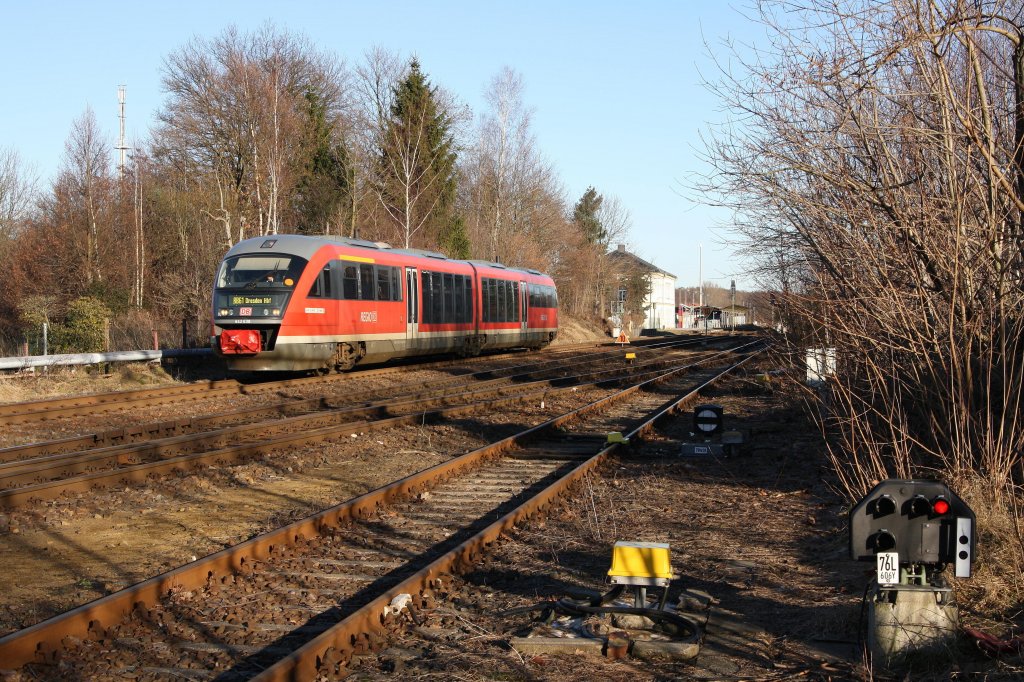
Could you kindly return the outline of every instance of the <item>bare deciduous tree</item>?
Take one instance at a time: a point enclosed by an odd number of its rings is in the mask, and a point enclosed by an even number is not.
[[[808,0],[804,2],[762,2],[757,5],[759,20],[769,33],[772,47],[727,68],[712,86],[736,117],[708,140],[708,156],[716,171],[702,184],[709,198],[736,211],[736,231],[760,266],[766,288],[777,291],[794,351],[816,344],[836,347],[838,365],[832,404],[825,417],[835,428],[833,459],[852,497],[860,496],[880,477],[936,474],[962,482],[981,474],[997,486],[1011,484],[1024,440],[1020,414],[1024,381],[1021,258],[1022,160],[1024,52],[1019,11],[1003,16],[1006,3]]]
[[[210,217],[221,224],[227,245],[245,237],[250,230],[258,234],[276,232],[281,226],[283,199],[297,182],[309,150],[307,93],[314,92],[331,122],[338,120],[343,109],[344,67],[335,59],[314,49],[304,38],[266,26],[256,33],[244,35],[232,28],[212,40],[195,40],[166,59],[163,83],[170,99],[158,116],[160,122],[155,149],[160,158],[189,169],[213,188],[216,204],[207,209]]]
[[[34,174],[25,167],[18,152],[12,148],[0,148],[0,241],[10,240],[16,236],[23,221],[27,218],[36,194],[36,182]]]
[[[110,171],[109,142],[103,139],[93,111],[87,107],[84,113],[73,122],[71,132],[65,146],[65,155],[59,183],[69,189],[70,217],[76,233],[84,234],[86,247],[83,266],[87,285],[102,280],[104,275],[100,262],[100,225],[109,226],[109,212],[104,220],[100,213],[110,209],[108,194],[112,188],[112,179]]]

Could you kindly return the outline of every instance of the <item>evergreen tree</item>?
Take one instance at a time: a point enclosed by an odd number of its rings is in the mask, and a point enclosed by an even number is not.
[[[466,239],[464,226],[460,229],[461,221],[455,215],[457,181],[456,176],[456,154],[449,115],[438,105],[435,88],[430,85],[418,62],[414,59],[405,78],[396,87],[389,117],[381,132],[378,174],[378,191],[382,204],[397,224],[401,237],[409,247],[414,240],[424,246],[441,245],[442,241],[448,242],[447,246],[465,250],[459,244]]]
[[[575,205],[573,219],[589,243],[603,243],[607,237],[607,233],[598,215],[604,198],[590,185]]]
[[[439,236],[439,245],[442,251],[449,257],[459,259],[468,259],[471,254],[471,244],[468,236],[464,219],[459,216],[453,216],[444,230]]]
[[[294,199],[294,207],[298,216],[297,232],[320,234],[328,232],[331,220],[339,217],[336,223],[343,224],[353,209],[352,195],[354,186],[354,169],[343,141],[335,143],[335,137],[326,117],[326,105],[315,91],[307,91],[310,145],[310,153]]]

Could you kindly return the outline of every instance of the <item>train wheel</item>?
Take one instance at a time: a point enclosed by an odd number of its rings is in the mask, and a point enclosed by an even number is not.
[[[351,370],[363,355],[361,347],[354,348],[350,343],[339,343],[334,354],[328,364],[333,367],[334,371],[341,372]]]
[[[485,343],[486,336],[482,335],[473,336],[467,337],[459,353],[462,357],[475,357],[480,354]]]

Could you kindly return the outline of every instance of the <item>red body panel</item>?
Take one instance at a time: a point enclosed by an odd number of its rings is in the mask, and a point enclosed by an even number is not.
[[[361,345],[365,354],[376,359],[435,352],[454,352],[464,345],[475,349],[523,346],[541,347],[554,338],[558,328],[557,307],[530,307],[529,284],[555,288],[551,277],[538,273],[387,249],[373,249],[323,240],[318,247],[313,236],[304,242],[307,264],[290,291],[286,306],[279,320],[253,321],[248,329],[244,320],[233,321],[217,329],[220,354],[248,363],[243,356],[259,355],[267,361],[258,365],[241,364],[237,367],[260,369],[311,367],[332,347],[341,344]],[[335,273],[338,262],[364,263],[398,268],[401,300],[357,300],[309,295],[328,262]],[[424,323],[424,271],[465,276],[471,280],[472,322]],[[483,322],[483,277],[514,282],[520,306],[518,320],[507,322]],[[409,290],[406,268],[415,268],[418,291],[415,325],[410,327],[408,310]],[[265,256],[258,245],[243,253]]]
[[[222,353],[226,355],[257,355],[261,350],[261,341],[259,331],[248,329],[233,329],[223,331],[220,336],[220,348]]]

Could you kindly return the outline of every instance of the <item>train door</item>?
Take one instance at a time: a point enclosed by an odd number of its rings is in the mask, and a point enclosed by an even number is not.
[[[520,282],[521,316],[521,331],[524,335],[527,331],[528,325],[529,297],[529,284],[524,281]]]
[[[406,319],[407,323],[406,338],[406,349],[417,349],[418,326],[419,294],[419,279],[416,267],[405,267],[406,279],[406,286],[407,294],[406,298],[407,306],[407,312]]]

